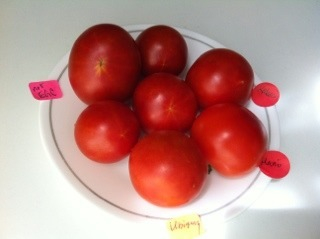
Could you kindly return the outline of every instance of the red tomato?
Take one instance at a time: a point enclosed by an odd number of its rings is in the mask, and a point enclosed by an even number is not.
[[[140,133],[140,127],[137,118],[130,108],[126,105],[116,101],[107,100],[106,101],[97,102],[90,105],[80,114],[75,124],[74,134],[77,145],[82,153],[91,160],[102,163],[112,163],[121,160],[124,156],[128,155],[131,149],[138,140]]]
[[[188,72],[186,77],[186,81],[194,91],[200,106],[204,108],[217,103],[225,103],[230,102],[245,105],[250,98],[254,80],[254,73],[252,68],[246,59],[239,54],[231,50],[222,48],[221,49],[217,48],[208,51],[203,54],[193,63]]]
[[[77,96],[84,102],[88,104],[107,99],[124,101],[131,96],[140,76],[141,70],[141,64],[140,53],[134,40],[129,33],[117,25],[109,24],[100,24],[91,27],[82,33],[75,42],[71,50],[69,60],[68,70],[70,82],[73,89]]]
[[[158,131],[147,135],[139,141],[134,147],[129,158],[129,172],[131,181],[135,189],[141,197],[158,206],[171,207],[182,205],[188,203],[199,194],[205,181],[207,173],[207,165],[201,156],[197,147],[193,141],[187,136],[181,132],[177,131]]]
[[[135,90],[133,97],[133,101],[134,109],[142,126],[147,133],[155,130],[174,130],[185,131],[190,128],[196,116],[197,110],[197,102],[194,94],[190,87],[182,80],[179,77],[169,73],[155,73],[148,76],[140,82]]]
[[[191,136],[197,143],[207,161],[216,171],[222,175],[230,177],[234,177],[243,175],[251,171],[259,165],[266,150],[267,146],[267,135],[263,123],[250,111],[242,106],[230,103],[224,103],[211,106],[202,111],[195,121],[191,129]]]
[[[186,66],[188,51],[186,42],[182,35],[175,29],[171,27],[163,25],[156,25],[146,29],[137,37],[136,41],[138,45],[141,55],[142,61],[142,65],[143,73],[147,75],[158,72],[166,72],[171,73],[177,75],[181,73]]]

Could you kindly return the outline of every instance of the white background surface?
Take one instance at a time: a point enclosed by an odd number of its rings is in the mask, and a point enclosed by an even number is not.
[[[237,217],[226,223],[212,226],[202,238],[320,238],[320,146],[320,1],[277,0],[269,1],[147,1],[36,1],[0,0],[0,114],[1,118],[0,131],[0,238],[167,238],[166,229],[146,223],[128,222],[109,214],[85,198],[68,183],[44,151],[39,132],[39,102],[33,99],[28,88],[28,82],[45,80],[56,64],[70,49],[77,36],[88,27],[96,23],[107,22],[125,25],[152,23],[157,24],[166,24],[188,29],[207,36],[244,55],[252,65],[255,71],[262,80],[272,82],[280,88],[281,98],[277,106],[281,130],[281,151],[287,154],[291,161],[292,169],[288,176],[281,180],[272,182],[258,200],[247,210]]]

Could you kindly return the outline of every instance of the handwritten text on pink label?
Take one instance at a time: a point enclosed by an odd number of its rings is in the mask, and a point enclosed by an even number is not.
[[[40,100],[44,100],[57,99],[62,97],[62,93],[61,89],[57,80],[49,80],[45,81],[33,82],[29,83],[29,87],[32,94],[35,99]]]
[[[252,91],[252,99],[254,103],[258,105],[263,107],[267,107],[275,105],[278,101],[280,97],[280,93],[277,87],[271,83],[267,82],[263,82],[254,87]]]
[[[290,169],[290,162],[287,156],[281,152],[273,150],[271,150],[266,152],[260,165],[260,170],[266,175],[270,177],[275,179],[279,179],[284,177],[289,173]]]

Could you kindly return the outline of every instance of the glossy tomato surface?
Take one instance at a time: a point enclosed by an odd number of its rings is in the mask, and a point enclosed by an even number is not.
[[[205,108],[214,104],[221,103],[236,103],[244,106],[250,98],[254,82],[254,73],[252,68],[248,61],[243,56],[236,52],[225,48],[215,48],[204,53],[195,61],[187,72],[186,81],[191,87],[195,93],[199,103],[202,108]]]
[[[195,121],[191,129],[191,136],[197,143],[208,163],[220,174],[229,177],[235,177],[244,175],[257,167],[260,163],[264,154],[267,149],[267,134],[263,124],[253,113],[244,107],[231,103],[219,104],[209,107],[202,111]]]
[[[207,165],[201,156],[197,147],[193,141],[186,135],[178,131],[158,131],[147,135],[138,142],[134,147],[129,158],[129,168],[130,178],[133,185],[138,194],[149,202],[158,206],[171,207],[182,205],[188,203],[200,193],[205,181],[207,173]]]
[[[140,33],[136,40],[138,46],[141,54],[142,62],[142,67],[144,75],[147,75],[158,72],[166,72],[178,75],[181,73],[186,66],[187,60],[188,50],[186,42],[182,35],[177,30],[172,27],[164,25],[156,25],[146,29]]]
[[[68,69],[69,79],[72,87],[77,96],[84,102],[88,104],[107,99],[123,101],[127,99],[131,96],[140,76],[141,70],[141,60],[139,51],[135,42],[129,33],[119,26],[111,24],[99,24],[89,28],[80,35],[74,43],[70,53]]]
[[[88,158],[94,161],[102,163],[112,163],[120,160],[127,155],[128,155],[131,149],[138,140],[140,133],[140,128],[139,123],[135,115],[127,105],[116,101],[108,100],[94,103],[85,108],[79,116],[75,124],[74,135],[77,145],[82,153]]]
[[[185,131],[190,128],[196,116],[198,108],[197,102],[194,94],[190,87],[182,80],[179,77],[169,73],[155,73],[148,76],[141,81],[135,90],[133,97],[133,101],[134,109],[144,130],[147,132],[158,130],[174,130]]]

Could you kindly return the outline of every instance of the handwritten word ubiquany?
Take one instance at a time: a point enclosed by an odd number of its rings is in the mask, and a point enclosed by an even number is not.
[[[169,227],[171,231],[181,230],[190,229],[192,227],[197,227],[198,233],[200,236],[200,222],[198,221],[188,221],[184,222],[176,221],[177,220],[170,222],[170,223]]]

